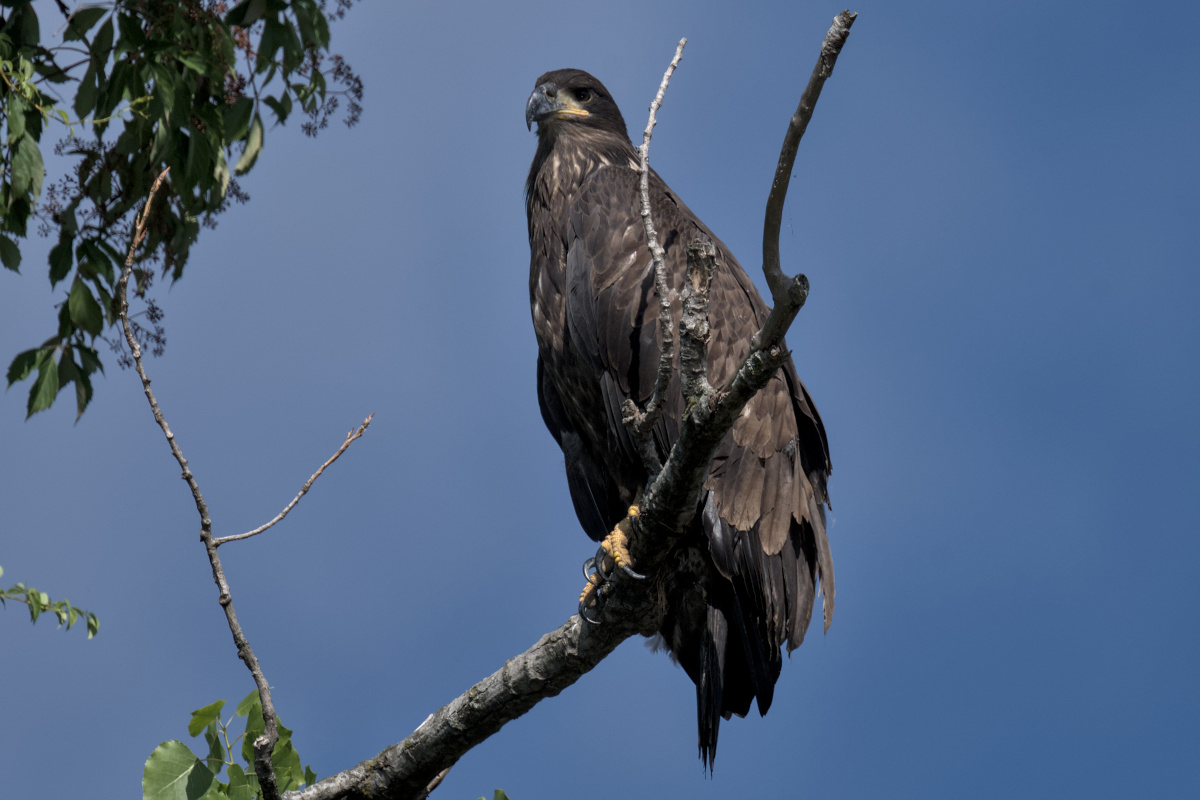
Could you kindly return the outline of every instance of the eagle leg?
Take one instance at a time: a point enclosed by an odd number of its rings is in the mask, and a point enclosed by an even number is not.
[[[645,576],[636,572],[632,568],[632,558],[628,549],[629,539],[633,530],[633,520],[639,516],[640,511],[638,505],[631,505],[628,510],[627,515],[608,535],[601,543],[601,547],[609,556],[615,564],[631,577],[644,580]]]

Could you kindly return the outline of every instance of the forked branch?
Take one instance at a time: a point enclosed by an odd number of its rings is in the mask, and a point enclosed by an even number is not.
[[[288,506],[272,521],[246,534],[218,539],[213,537],[210,513],[202,493],[151,388],[151,382],[145,370],[140,347],[129,320],[127,294],[127,286],[136,258],[136,251],[143,241],[151,207],[160,188],[169,173],[169,167],[156,178],[150,190],[145,204],[135,220],[134,232],[123,270],[117,285],[119,316],[145,394],[155,419],[165,436],[192,494],[201,522],[200,538],[205,548],[219,593],[218,600],[223,609],[240,658],[244,661],[257,686],[264,722],[264,733],[253,741],[254,769],[261,786],[264,800],[278,800],[280,794],[271,758],[278,739],[278,718],[274,708],[269,686],[259,663],[240,625],[233,605],[231,593],[218,553],[218,546],[224,542],[247,537],[263,531],[282,520],[308,490],[317,477],[345,451],[353,441],[360,437],[372,419],[368,417],[356,431],[349,434],[340,449],[318,469]]]

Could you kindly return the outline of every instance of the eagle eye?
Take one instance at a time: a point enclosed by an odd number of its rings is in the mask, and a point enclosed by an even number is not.
[[[574,96],[577,101],[582,103],[589,102],[593,96],[593,91],[589,88],[582,88],[574,90]]]

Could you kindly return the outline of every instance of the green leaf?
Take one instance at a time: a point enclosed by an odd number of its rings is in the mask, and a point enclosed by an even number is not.
[[[36,202],[40,195],[45,171],[42,157],[36,141],[32,136],[24,136],[18,141],[12,159],[12,192],[18,196],[28,195]]]
[[[245,148],[235,168],[235,174],[242,175],[249,171],[253,166],[262,148],[264,132],[263,124],[260,115],[255,114],[249,131]]]
[[[209,746],[209,754],[205,760],[210,769],[216,773],[220,771],[225,760],[225,749],[218,730],[218,719],[213,719],[205,729],[204,734]]]
[[[193,71],[203,75],[207,73],[207,65],[203,59],[197,53],[180,53],[175,56],[177,61]]]
[[[252,691],[241,700],[237,706],[235,712],[235,716],[243,717],[248,715],[255,705],[261,705],[258,690]]]
[[[82,78],[73,104],[74,109],[79,119],[85,119],[95,106],[98,93],[98,86],[95,65],[90,63]]]
[[[68,300],[68,306],[72,322],[79,328],[94,336],[99,335],[103,327],[104,318],[102,310],[88,287],[78,276],[74,282]]]
[[[254,775],[247,775],[240,765],[234,763],[227,768],[229,793],[230,800],[255,800],[257,783]]]
[[[42,609],[40,601],[40,594],[35,590],[31,588],[26,591],[26,599],[31,617],[31,621],[35,623],[40,615]]]
[[[50,252],[49,256],[50,270],[49,275],[52,287],[65,278],[70,272],[74,262],[74,255],[72,246],[72,239],[69,233],[63,231],[60,235],[59,242]]]
[[[9,94],[7,115],[8,127],[8,142],[10,146],[25,134],[25,118],[26,104],[24,98],[18,93],[14,92]]]
[[[189,735],[194,737],[198,735],[211,723],[219,719],[221,711],[225,703],[224,699],[215,702],[192,712],[192,716],[188,726]]]
[[[91,44],[90,49],[93,54],[101,59],[102,63],[107,60],[113,41],[114,29],[112,17],[110,16],[96,34],[95,38]]]
[[[231,142],[240,140],[246,136],[254,107],[253,99],[243,96],[230,106],[225,106],[223,111],[226,141]]]
[[[304,782],[306,786],[311,786],[315,784],[317,780],[317,774],[310,768],[312,767],[306,764],[304,772]]]
[[[267,9],[267,0],[245,0],[230,11],[226,17],[226,23],[232,26],[248,27],[261,18]]]
[[[99,630],[99,621],[97,616],[93,613],[87,611],[87,617],[88,639],[90,639],[97,635]]]
[[[242,756],[248,765],[254,763],[254,756],[253,741],[265,732],[265,725],[261,705],[256,703],[251,707],[247,717],[245,732],[242,743]]]
[[[146,38],[145,33],[140,24],[137,17],[132,14],[126,13],[122,13],[118,19],[118,24],[120,31],[123,44],[128,48],[141,48],[146,42]]]
[[[214,774],[181,742],[174,740],[161,743],[151,754],[145,765],[143,777],[143,800],[199,800],[210,788],[214,781]]]
[[[7,372],[7,386],[11,387],[14,383],[24,380],[36,366],[41,351],[38,347],[19,353],[12,361]]]
[[[290,739],[284,742],[281,736],[272,755],[272,762],[280,789],[286,791],[299,787],[303,782],[303,773],[300,758]]]
[[[110,9],[98,7],[82,9],[74,13],[63,36],[64,41],[77,40],[86,41],[85,35],[104,15]]]
[[[273,97],[268,96],[263,98],[263,102],[269,106],[275,114],[280,123],[284,123],[290,114],[292,107],[292,101],[289,94],[283,93],[278,100]]]
[[[21,262],[21,254],[18,245],[6,235],[0,234],[0,262],[7,268],[15,272],[19,271],[19,267]]]
[[[496,789],[494,792],[493,800],[509,800],[508,796],[504,791],[500,789]]]
[[[38,369],[39,374],[31,388],[27,408],[27,419],[35,413],[49,408],[57,395],[59,388],[57,364],[52,357],[54,351],[47,351],[39,358]]]

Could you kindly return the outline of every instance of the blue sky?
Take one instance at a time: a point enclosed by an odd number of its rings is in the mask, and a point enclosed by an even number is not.
[[[837,609],[829,635],[812,634],[785,665],[770,715],[723,724],[715,776],[705,779],[695,752],[694,688],[680,669],[631,640],[589,675],[465,756],[434,796],[472,799],[502,786],[517,800],[609,791],[633,797],[1180,797],[1200,792],[1200,545],[1193,502],[1200,479],[1198,260],[1200,253],[1200,58],[1192,3],[865,3],[801,148],[782,231],[785,267],[808,274],[814,289],[788,340],[830,432]],[[296,126],[268,131],[265,153],[244,185],[254,199],[205,233],[182,282],[157,294],[167,314],[168,353],[148,363],[160,401],[209,501],[218,534],[240,533],[270,519],[364,416],[377,413],[371,429],[270,534],[222,549],[236,605],[300,753],[323,777],[370,757],[573,613],[581,563],[594,549],[575,522],[557,449],[537,414],[522,187],[535,142],[522,123],[525,99],[539,73],[570,65],[590,70],[609,86],[636,132],[679,36],[690,42],[668,94],[650,156],[661,175],[757,274],[763,204],[783,132],[836,6],[813,3],[556,3],[551,4],[363,3],[334,28],[334,42],[366,79],[363,123],[306,140]],[[25,423],[23,386],[0,396],[0,581],[24,581],[100,614],[97,639],[30,624],[19,606],[0,613],[0,784],[6,797],[137,797],[144,759],[162,739],[184,738],[190,710],[252,690],[220,612],[190,498],[131,373],[111,363],[79,425],[68,402]],[[48,336],[56,295],[47,289],[41,242],[31,244],[24,275],[0,274],[0,355],[5,359]]]

